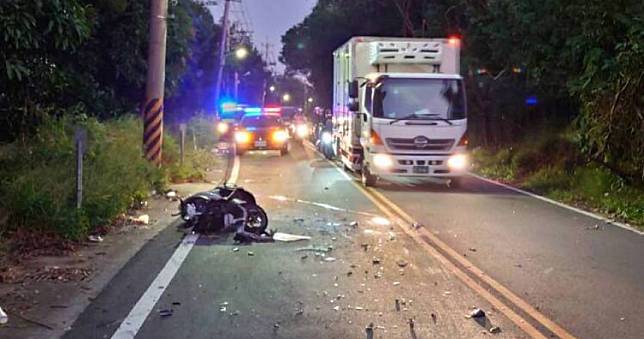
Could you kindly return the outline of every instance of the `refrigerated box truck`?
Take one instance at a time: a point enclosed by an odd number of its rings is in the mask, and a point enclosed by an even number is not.
[[[443,182],[457,186],[468,170],[467,145],[467,117],[466,96],[462,78],[460,74],[460,39],[397,38],[393,37],[353,37],[334,52],[334,83],[333,100],[334,148],[345,168],[360,173],[364,185],[373,187],[379,179],[394,179],[400,177],[409,177]]]

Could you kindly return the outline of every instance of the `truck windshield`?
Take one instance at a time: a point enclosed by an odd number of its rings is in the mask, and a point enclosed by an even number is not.
[[[378,118],[397,119],[422,119],[426,120],[441,119],[453,120],[466,118],[465,96],[462,81],[455,79],[418,79],[386,78],[374,87],[373,108],[373,116]]]

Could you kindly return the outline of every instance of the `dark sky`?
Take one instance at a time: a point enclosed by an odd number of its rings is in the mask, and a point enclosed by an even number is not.
[[[236,21],[241,21],[252,27],[254,44],[263,52],[264,49],[263,44],[268,41],[271,45],[270,52],[276,62],[282,47],[281,44],[281,37],[289,28],[303,20],[311,11],[317,0],[242,0],[244,3],[231,3],[231,18]],[[219,5],[212,9],[216,21],[219,22],[223,8],[223,0],[218,0]],[[276,69],[279,73],[285,67],[278,62]],[[244,10],[248,19],[244,19]]]

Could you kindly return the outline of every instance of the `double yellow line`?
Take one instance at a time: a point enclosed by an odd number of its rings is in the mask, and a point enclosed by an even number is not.
[[[375,205],[385,215],[395,221],[399,228],[418,243],[426,251],[448,269],[466,285],[490,303],[527,334],[533,338],[549,338],[543,332],[533,325],[535,323],[552,334],[560,338],[575,338],[572,334],[547,317],[527,302],[478,268],[441,240],[435,235],[424,228],[416,228],[411,226],[417,223],[411,216],[382,194],[374,189],[364,187],[333,162],[328,161]],[[516,312],[515,308],[534,320],[530,322],[523,316]],[[507,302],[502,301],[498,296],[503,297]],[[308,146],[314,150],[314,147]]]

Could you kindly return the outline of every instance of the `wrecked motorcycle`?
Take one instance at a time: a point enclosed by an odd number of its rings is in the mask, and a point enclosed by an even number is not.
[[[268,220],[266,212],[258,205],[254,196],[249,192],[240,187],[224,186],[217,187],[210,191],[195,194],[184,200],[180,200],[180,215],[185,222],[184,227],[189,228],[198,233],[212,233],[235,232],[235,240],[243,242],[247,241],[264,242],[273,241],[271,234],[267,232]]]

